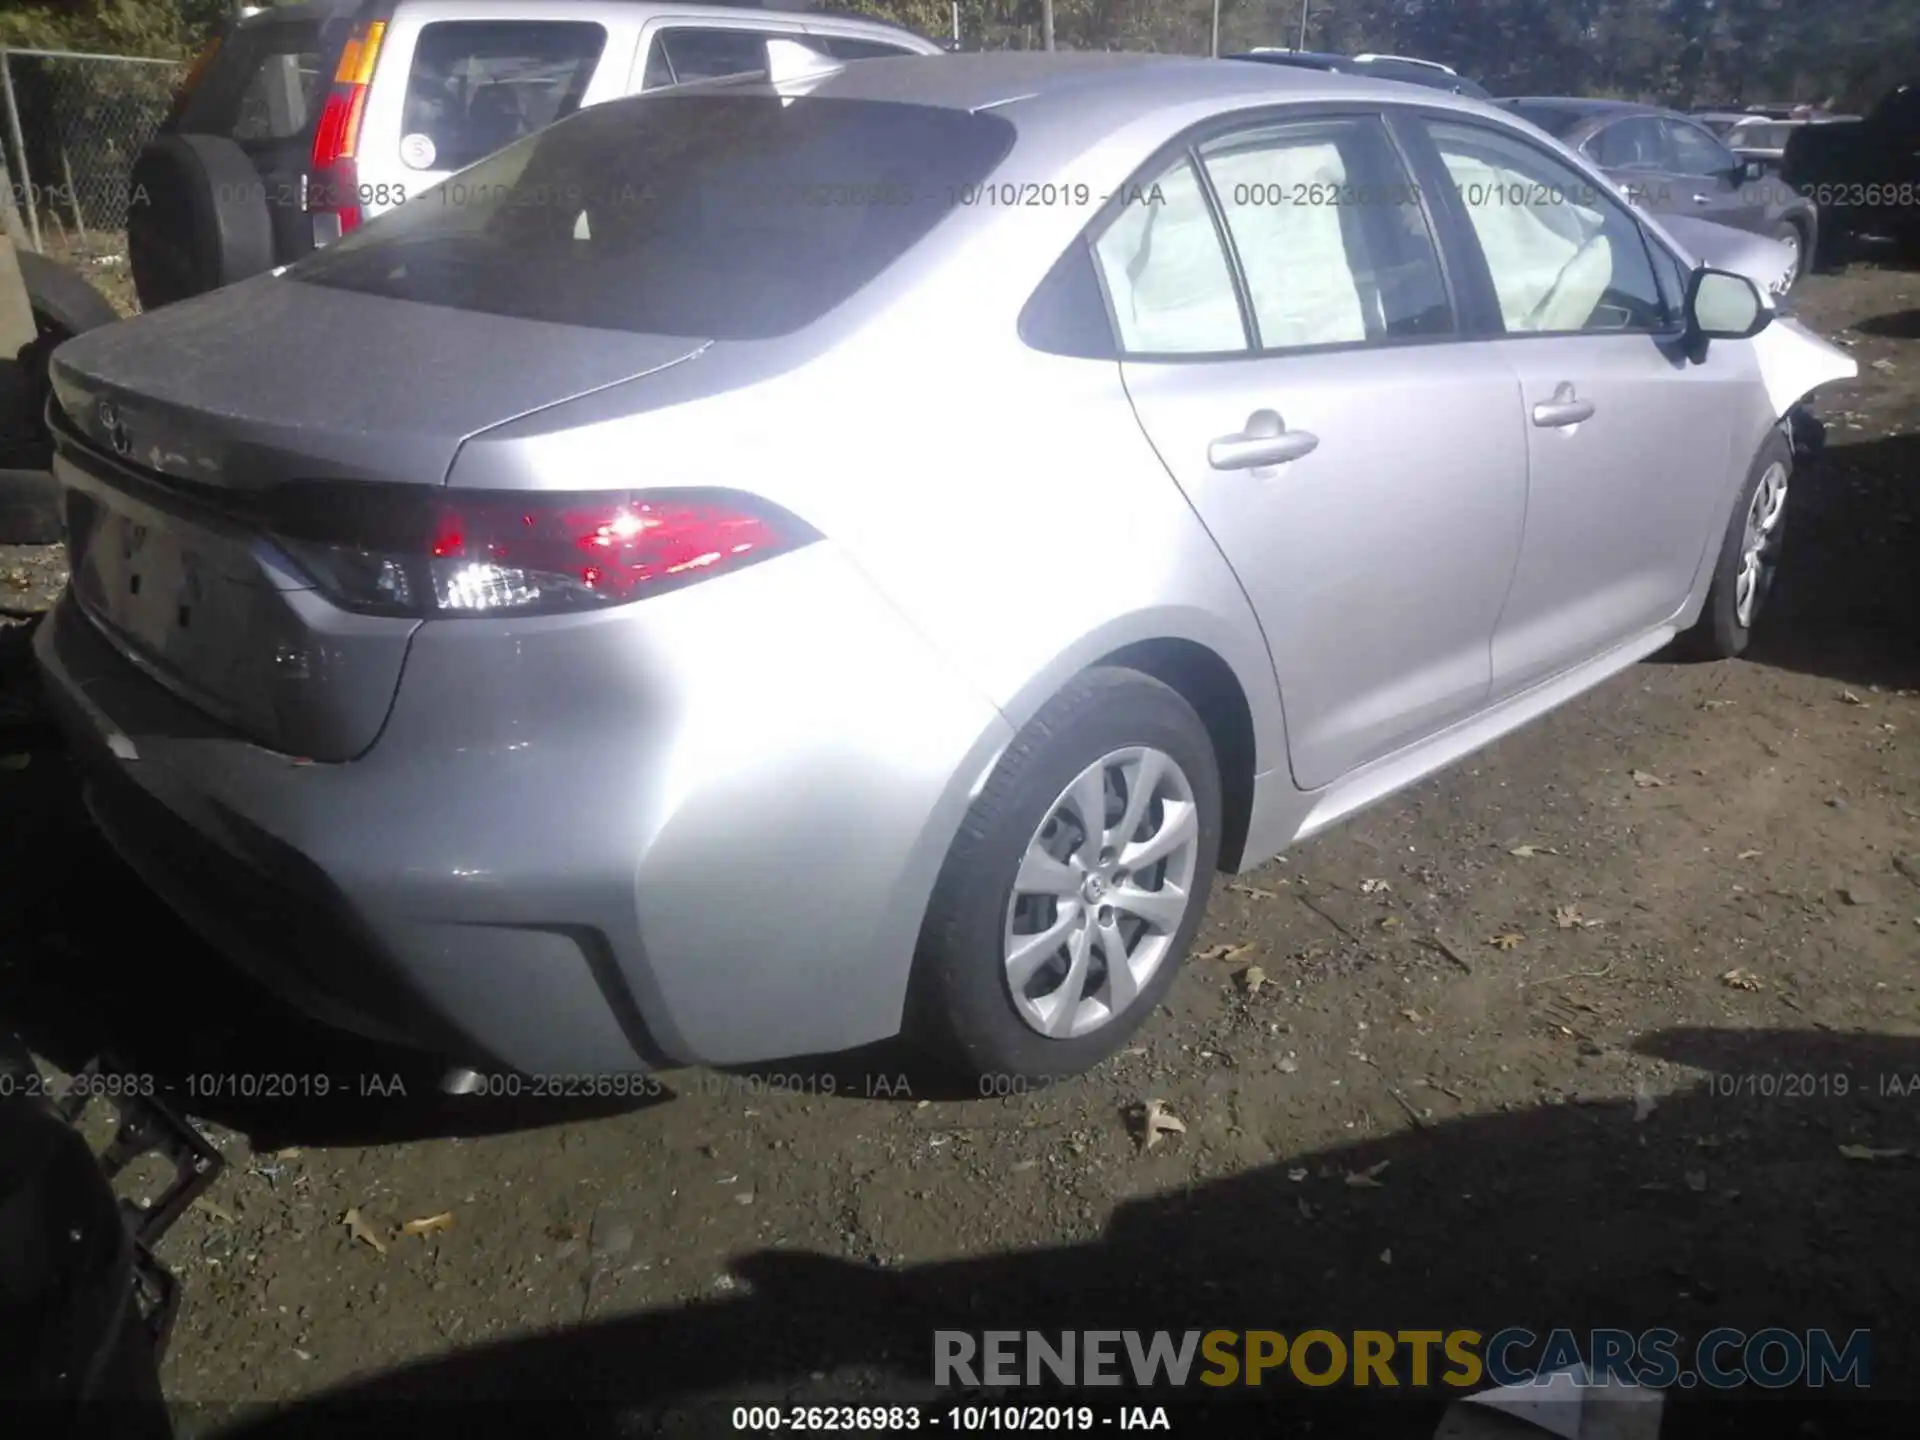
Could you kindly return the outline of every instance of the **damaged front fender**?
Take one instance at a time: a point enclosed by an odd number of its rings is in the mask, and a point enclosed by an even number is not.
[[[1770,406],[1776,419],[1783,421],[1820,387],[1858,377],[1858,362],[1844,350],[1821,337],[1793,318],[1777,314],[1770,324],[1750,340]]]

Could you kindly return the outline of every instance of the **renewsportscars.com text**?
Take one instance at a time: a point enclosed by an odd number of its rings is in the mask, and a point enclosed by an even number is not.
[[[1487,1334],[1477,1330],[1236,1331],[938,1331],[934,1338],[934,1379],[940,1387],[993,1388],[1041,1387],[1255,1387],[1265,1384],[1394,1388],[1509,1386],[1536,1383],[1572,1365],[1585,1364],[1597,1383],[1612,1381],[1650,1388],[1718,1389],[1845,1385],[1864,1388],[1871,1382],[1871,1333],[1859,1329],[1841,1338],[1825,1330],[1715,1328],[1692,1342],[1671,1329],[1536,1332],[1516,1327]]]

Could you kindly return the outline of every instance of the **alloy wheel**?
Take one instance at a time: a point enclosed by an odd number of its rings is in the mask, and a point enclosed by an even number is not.
[[[1066,1040],[1089,1034],[1125,1014],[1160,968],[1171,961],[1175,939],[1192,901],[1199,849],[1199,824],[1192,783],[1173,757],[1153,747],[1138,746],[1114,751],[1083,770],[1054,800],[1026,846],[1006,912],[1003,956],[1009,992],[1024,1023],[1044,1036]]]
[[[1740,564],[1735,585],[1735,618],[1744,630],[1750,627],[1771,583],[1777,560],[1789,479],[1786,464],[1776,461],[1763,473],[1750,504],[1745,527]]]

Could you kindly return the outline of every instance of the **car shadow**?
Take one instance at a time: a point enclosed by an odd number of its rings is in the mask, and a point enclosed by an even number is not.
[[[1881,338],[1900,339],[1911,339],[1920,338],[1920,309],[1909,309],[1870,318],[1856,323],[1849,328],[1860,333]]]
[[[1830,440],[1821,455],[1804,463],[1790,494],[1780,564],[1767,605],[1755,627],[1746,657],[1751,662],[1830,679],[1853,687],[1920,688],[1920,435],[1898,435],[1849,443]]]
[[[222,1432],[249,1440],[348,1433],[348,1426],[400,1416],[507,1434],[537,1418],[544,1431],[584,1436],[720,1434],[734,1404],[953,1402],[932,1384],[933,1331],[956,1330],[1437,1330],[1674,1329],[1682,1358],[1710,1328],[1871,1331],[1870,1386],[1743,1391],[1740,1405],[1703,1387],[1671,1389],[1663,1437],[1910,1435],[1920,1386],[1911,1302],[1920,1283],[1920,1228],[1912,1223],[1914,1105],[1920,1097],[1920,1039],[1810,1032],[1674,1030],[1648,1036],[1637,1051],[1704,1072],[1657,1099],[1584,1097],[1424,1124],[1380,1140],[1286,1156],[1252,1172],[1122,1202],[1096,1240],[891,1270],[775,1248],[738,1257],[730,1295],[471,1349],[371,1378],[274,1414],[245,1416]],[[1306,1389],[1281,1372],[1258,1390],[1199,1391],[1210,1404],[1210,1421],[1179,1433],[1430,1436],[1452,1390]],[[1004,1400],[1142,1400],[1110,1391],[1002,1394]],[[1199,1143],[1199,1127],[1171,1145]]]

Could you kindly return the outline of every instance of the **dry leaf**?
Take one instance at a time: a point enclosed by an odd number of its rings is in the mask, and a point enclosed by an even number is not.
[[[1513,847],[1509,853],[1515,857],[1525,859],[1532,858],[1539,855],[1559,855],[1558,851],[1552,847],[1528,843]]]
[[[409,1236],[423,1236],[452,1227],[454,1220],[453,1212],[444,1212],[431,1216],[412,1220],[405,1223],[401,1228],[401,1234]]]
[[[1420,1012],[1415,1008],[1402,1009],[1401,1015],[1410,1022],[1415,1024],[1420,1023],[1423,1018]]]
[[[1736,858],[1741,861],[1745,861],[1762,856],[1764,852],[1757,849],[1750,849],[1738,853]]]
[[[1666,782],[1658,776],[1644,770],[1635,770],[1630,773],[1634,785],[1639,788],[1657,788],[1665,786]]]
[[[1384,879],[1366,878],[1361,881],[1360,890],[1364,894],[1390,893],[1392,886]]]
[[[1554,919],[1559,929],[1576,929],[1597,928],[1603,925],[1605,921],[1583,917],[1577,905],[1570,904],[1555,908]]]
[[[1248,995],[1256,995],[1268,979],[1262,967],[1255,965],[1244,969],[1238,977]]]
[[[301,1147],[288,1147],[271,1153],[269,1158],[276,1161],[289,1160],[299,1157],[302,1153]]]
[[[1863,1162],[1871,1162],[1883,1159],[1903,1158],[1910,1152],[1899,1148],[1877,1148],[1858,1145],[1841,1145],[1838,1150],[1842,1157],[1849,1160]]]
[[[1525,939],[1524,934],[1517,932],[1504,932],[1488,938],[1487,944],[1503,951],[1510,951],[1518,947]]]
[[[1391,1161],[1382,1161],[1360,1172],[1351,1172],[1345,1175],[1345,1184],[1351,1188],[1385,1188],[1377,1178],[1389,1165]]]
[[[1229,887],[1233,892],[1257,899],[1268,899],[1275,898],[1276,892],[1249,885],[1236,884]]]
[[[203,1196],[193,1201],[193,1207],[202,1211],[212,1218],[225,1223],[237,1223],[234,1215]]]
[[[1251,942],[1236,944],[1217,944],[1197,953],[1193,960],[1204,962],[1233,960],[1252,951],[1257,947]]]
[[[1389,915],[1380,919],[1378,923],[1380,929],[1391,929],[1400,927],[1403,923],[1399,916]]]
[[[1851,690],[1842,689],[1838,698],[1844,703],[1855,706],[1863,706],[1867,703]]]
[[[1165,1134],[1184,1134],[1187,1128],[1184,1122],[1167,1110],[1164,1101],[1153,1099],[1145,1102],[1142,1117],[1143,1148],[1151,1150]]]
[[[1734,968],[1721,975],[1720,980],[1728,987],[1751,992],[1756,992],[1762,989],[1762,983],[1758,977],[1742,969]]]
[[[347,1227],[352,1238],[364,1242],[383,1256],[386,1252],[386,1245],[363,1216],[357,1206],[348,1208],[342,1217],[340,1223]]]

